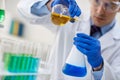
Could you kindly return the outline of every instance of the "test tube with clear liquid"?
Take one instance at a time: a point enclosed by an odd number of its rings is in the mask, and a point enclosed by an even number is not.
[[[5,17],[5,0],[0,0],[0,23],[2,23],[4,21]]]

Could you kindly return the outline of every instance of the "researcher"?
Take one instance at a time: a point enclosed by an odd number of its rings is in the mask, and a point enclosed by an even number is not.
[[[18,4],[18,10],[21,15],[28,21],[33,24],[37,24],[42,25],[53,32],[56,36],[53,47],[51,51],[51,56],[53,56],[50,60],[53,65],[51,75],[51,79],[49,80],[120,80],[120,22],[115,18],[118,12],[119,14],[120,10],[120,0],[89,0],[90,4],[90,14],[85,14],[81,11],[80,6],[81,5],[78,5],[79,0],[65,0],[65,4],[68,4],[69,12],[71,17],[79,17],[80,20],[74,22],[70,22],[70,21],[62,27],[57,26],[52,23],[51,20],[51,9],[54,5],[58,4],[60,0],[53,0],[55,1],[49,0],[21,0]],[[77,49],[85,55],[86,64],[87,70],[87,75],[84,77],[76,77],[66,76],[62,71],[63,66],[65,63],[66,59],[70,52],[73,45],[75,45]],[[75,32],[79,31],[79,33]]]

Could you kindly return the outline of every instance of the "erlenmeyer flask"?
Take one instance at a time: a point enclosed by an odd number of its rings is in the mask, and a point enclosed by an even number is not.
[[[64,66],[63,65],[63,70],[62,70],[64,74],[75,77],[84,77],[85,76],[87,72],[86,67],[84,55],[79,51],[78,52],[77,48],[73,45],[72,49],[68,57]]]
[[[75,19],[70,17],[68,4],[64,1],[66,0],[60,0],[56,3],[59,3],[55,5],[52,7],[51,17],[51,21],[56,25],[60,26],[64,26],[67,22],[73,20],[71,21],[75,21]],[[65,3],[66,3],[66,4],[65,5]]]
[[[5,17],[5,0],[0,0],[0,23],[2,23],[4,21]]]

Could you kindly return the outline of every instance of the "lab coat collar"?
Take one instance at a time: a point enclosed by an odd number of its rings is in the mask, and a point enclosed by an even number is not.
[[[115,26],[112,30],[112,32],[114,39],[120,39],[120,23],[117,19]]]
[[[104,50],[106,48],[115,44],[115,40],[120,39],[120,29],[119,22],[116,22],[115,26],[112,28],[114,29],[112,29],[108,32],[99,38],[99,39],[101,43],[101,49]]]
[[[99,40],[101,44],[101,50],[103,50],[108,47],[114,45],[115,42],[111,33],[112,32],[109,32],[105,34],[99,38]]]
[[[120,39],[120,26],[119,26],[119,21],[118,20],[116,20],[116,24],[114,25],[113,29],[110,30],[109,32],[106,33],[102,36],[99,39],[100,42],[101,42],[101,50],[103,50],[106,49],[107,47],[113,46],[115,44],[115,40]],[[87,22],[88,24],[85,24],[83,23],[83,24],[81,24],[81,26],[84,26],[84,27],[81,27],[83,32],[85,32],[86,34],[89,34],[90,33],[90,15],[89,18],[84,17],[85,18],[83,22],[89,21]],[[87,16],[88,17],[88,16]],[[86,26],[86,27],[85,27]]]

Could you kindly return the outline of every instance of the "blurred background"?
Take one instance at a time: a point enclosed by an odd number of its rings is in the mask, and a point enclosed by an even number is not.
[[[24,30],[21,38],[24,39],[31,40],[29,41],[41,42],[46,43],[51,45],[53,43],[55,35],[45,28],[40,25],[31,24],[22,17],[21,16],[18,12],[17,9],[17,2],[18,4],[19,0],[5,0],[5,6],[6,14],[5,18],[6,16],[4,23],[4,29],[5,33],[9,33],[10,31],[11,22],[12,20],[16,20],[24,24]],[[89,0],[79,0],[80,8],[81,6],[82,11],[86,13],[89,12],[89,7],[90,9],[89,4]],[[118,14],[117,19],[119,19],[120,21],[120,16]],[[1,29],[3,29],[2,27]]]
[[[17,9],[17,2],[18,4],[19,0],[5,0],[5,12],[6,10],[5,17],[5,21],[1,24],[4,24],[4,27],[1,27],[0,30],[2,30],[5,34],[9,34],[10,33],[10,29],[12,20],[15,21],[17,21],[23,24],[24,26],[22,37],[19,37],[19,38],[31,41],[40,42],[48,44],[52,45],[50,44],[52,44],[54,40],[55,34],[52,33],[48,30],[40,25],[32,24],[31,24],[28,22],[22,17],[21,16],[18,12]],[[79,3],[80,7],[83,12],[89,12],[89,7],[90,9],[89,4],[89,0],[77,0]],[[119,19],[120,21],[120,16],[118,14],[117,19]]]
[[[5,0],[5,19],[3,23],[0,23],[0,41],[2,46],[0,46],[0,61],[2,61],[0,65],[0,71],[1,72],[4,71],[3,72],[2,74],[0,73],[0,80],[35,80],[36,75],[38,75],[37,79],[40,80],[49,80],[50,75],[50,71],[48,67],[49,64],[46,64],[49,59],[50,54],[49,53],[50,50],[49,49],[52,45],[54,41],[55,37],[55,34],[54,34],[45,28],[40,25],[35,24],[31,24],[23,18],[17,10],[17,5],[19,1],[20,0]],[[29,63],[31,63],[31,65],[35,65],[28,61],[32,61],[34,63],[35,60],[36,65],[35,67],[41,66],[40,73],[36,74],[35,75],[32,71],[34,70],[31,70],[30,73],[33,73],[31,74],[24,74],[27,72],[29,72],[29,71],[20,71],[20,72],[24,72],[20,74],[14,74],[15,70],[14,67],[16,66],[12,66],[9,64],[7,64],[11,62],[10,61],[14,63],[13,65],[19,64],[28,64],[30,67]],[[79,4],[82,11],[83,12],[88,13],[89,11],[90,6],[89,5],[89,0],[79,0]],[[120,22],[120,14],[119,15],[118,13],[117,18]],[[41,65],[37,65],[38,61],[40,61]],[[13,27],[16,26],[15,29],[18,31],[14,31]],[[4,69],[1,66],[6,67],[5,69],[6,71],[2,70]],[[24,60],[27,60],[28,63],[24,63]],[[16,64],[16,59],[21,62],[18,62]],[[38,52],[42,54],[39,55],[37,54]],[[13,73],[6,72],[7,71],[13,72]],[[20,32],[18,29],[20,26]],[[4,62],[4,66],[3,66],[2,62]],[[27,53],[27,55],[25,54],[22,53]],[[18,72],[19,70],[19,68],[18,66]],[[30,48],[31,52],[29,50]],[[23,52],[20,51],[22,50]],[[44,46],[44,50],[43,48]],[[9,55],[8,53],[9,51]],[[26,75],[28,76],[25,76]],[[30,75],[32,76],[29,76]]]
[[[4,29],[5,33],[9,33],[10,28],[11,26],[11,22],[12,20],[16,20],[22,22],[24,25],[24,29],[23,34],[21,38],[24,39],[31,40],[29,41],[41,42],[49,44],[52,44],[54,40],[55,35],[48,30],[43,27],[40,26],[42,25],[35,25],[31,24],[22,17],[21,16],[18,12],[17,9],[17,2],[18,4],[19,0],[5,0],[5,7],[6,13],[4,24]],[[80,0],[79,4],[81,5],[82,11],[83,9],[86,13],[89,9],[89,4],[88,0]],[[82,4],[84,3],[85,5]]]

